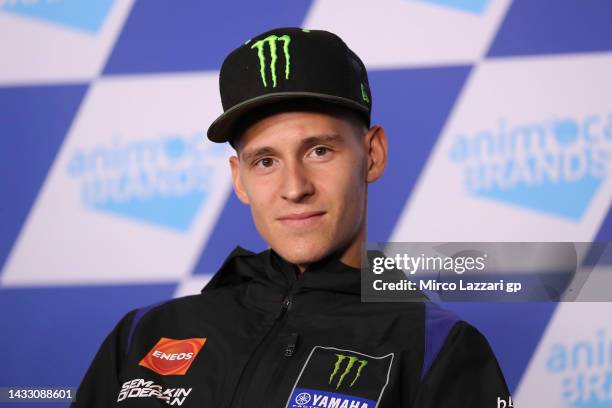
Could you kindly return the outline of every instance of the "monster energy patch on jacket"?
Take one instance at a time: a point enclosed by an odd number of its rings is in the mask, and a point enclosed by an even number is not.
[[[393,352],[383,356],[372,356],[354,351],[330,347],[315,346],[306,360],[289,398],[286,407],[291,408],[309,408],[314,407],[333,408],[364,408],[376,406],[389,380],[389,375],[394,356]]]

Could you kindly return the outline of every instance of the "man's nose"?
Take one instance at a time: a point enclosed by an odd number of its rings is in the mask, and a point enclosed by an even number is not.
[[[284,199],[296,202],[300,202],[314,193],[314,187],[304,167],[299,163],[292,163],[285,165],[281,190],[281,194]]]

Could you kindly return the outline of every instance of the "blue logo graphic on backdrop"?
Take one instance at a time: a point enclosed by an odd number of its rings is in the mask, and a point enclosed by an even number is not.
[[[579,341],[568,344],[555,344],[550,348],[546,362],[547,371],[561,376],[562,399],[571,406],[577,408],[600,408],[612,406],[612,340],[607,337],[605,330],[601,329],[595,334],[594,338]]]
[[[82,202],[89,208],[117,214],[153,223],[180,231],[188,231],[199,209],[212,192],[212,182],[219,165],[225,165],[225,146],[214,144],[203,144],[200,132],[192,136],[174,135],[166,135],[154,138],[124,141],[116,137],[112,143],[77,150],[72,153],[67,170],[70,175],[79,181]]]
[[[462,11],[478,14],[483,14],[490,0],[415,0],[418,1],[436,4],[442,6],[448,7]]]
[[[576,221],[581,218],[601,184],[610,173],[610,163],[612,156],[612,113],[607,116],[594,114],[579,118],[551,119],[536,123],[522,123],[510,124],[505,120],[500,120],[497,129],[483,129],[477,132],[461,133],[455,136],[448,158],[462,167],[465,187],[470,194],[518,205]]]
[[[4,0],[0,0],[0,10],[44,20],[72,28],[83,30],[91,33],[95,33],[99,31],[114,1],[115,0]]]

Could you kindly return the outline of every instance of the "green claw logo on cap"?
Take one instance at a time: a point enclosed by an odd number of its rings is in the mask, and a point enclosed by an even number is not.
[[[362,99],[367,103],[371,102],[370,101],[367,92],[363,83],[361,83],[361,89]]]
[[[277,83],[276,66],[276,62],[278,58],[277,53],[277,42],[282,41],[283,43],[283,49],[285,60],[285,79],[289,79],[290,71],[290,57],[289,46],[291,39],[289,35],[275,36],[277,35],[271,35],[254,43],[251,47],[252,50],[256,48],[260,66],[260,74],[264,87],[268,86],[266,79],[266,59],[264,49],[267,42],[271,53],[270,70],[272,81],[272,87],[276,87]]]

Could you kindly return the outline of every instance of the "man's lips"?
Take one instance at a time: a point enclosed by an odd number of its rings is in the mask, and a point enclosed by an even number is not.
[[[280,222],[288,226],[297,227],[308,226],[318,221],[325,213],[325,211],[308,211],[310,212],[293,213],[287,214],[277,218]]]

